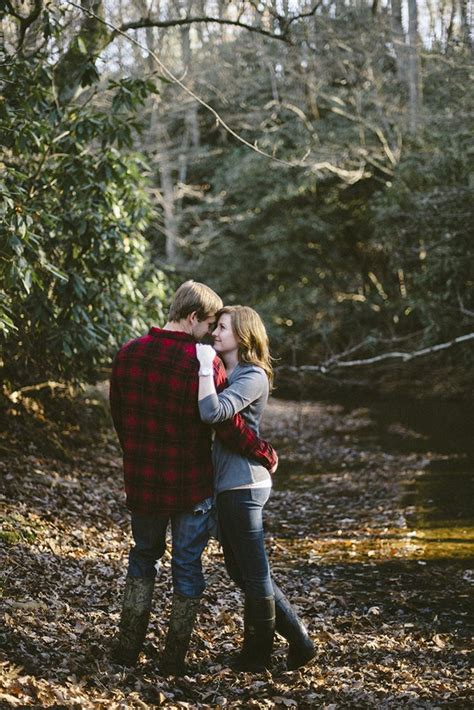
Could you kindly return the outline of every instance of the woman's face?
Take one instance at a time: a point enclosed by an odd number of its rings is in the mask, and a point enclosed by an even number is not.
[[[238,350],[238,343],[231,328],[231,317],[229,313],[225,313],[220,316],[216,327],[212,334],[214,339],[214,347],[217,352],[221,354],[231,353]]]

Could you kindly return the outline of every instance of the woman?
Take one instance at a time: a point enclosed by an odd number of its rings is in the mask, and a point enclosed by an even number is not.
[[[213,447],[216,503],[219,523],[219,537],[222,544],[227,572],[245,593],[244,642],[237,664],[237,670],[257,672],[270,667],[273,638],[275,629],[289,641],[287,665],[289,671],[301,667],[315,656],[316,651],[305,627],[288,601],[272,579],[264,544],[263,509],[271,493],[271,476],[264,467],[229,450],[216,437]],[[199,364],[199,407],[201,418],[211,424],[227,420],[239,412],[257,433],[272,382],[273,375],[266,331],[262,321],[257,313],[249,307],[235,306],[222,308],[217,315],[217,325],[213,333],[215,351],[210,345],[196,345]],[[222,359],[227,370],[228,386],[220,395],[216,393],[213,375],[213,362],[216,350]]]

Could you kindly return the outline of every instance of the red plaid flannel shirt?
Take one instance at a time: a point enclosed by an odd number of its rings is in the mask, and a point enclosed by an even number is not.
[[[110,387],[110,401],[113,420],[123,451],[125,487],[128,507],[135,512],[169,514],[191,509],[194,505],[213,494],[213,471],[211,457],[211,428],[200,420],[198,405],[198,361],[196,357],[195,340],[187,333],[164,330],[152,327],[147,335],[128,342],[119,351],[114,361]],[[240,415],[236,415],[233,419],[215,426],[216,433],[227,446],[247,457],[256,459],[270,470],[276,461],[275,452],[270,444],[261,439],[249,428]],[[213,365],[217,391],[221,391],[226,385],[225,367],[217,357]]]

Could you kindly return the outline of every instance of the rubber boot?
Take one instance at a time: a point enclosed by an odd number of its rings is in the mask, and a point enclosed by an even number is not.
[[[154,578],[131,577],[127,576],[125,586],[118,638],[112,656],[112,660],[119,664],[127,666],[135,666],[144,642],[149,620],[152,602],[154,583]]]
[[[261,672],[271,668],[271,657],[275,627],[275,601],[273,596],[261,598],[251,597],[246,594],[245,599],[244,626],[244,643],[240,654],[234,665],[234,669],[238,671]]]
[[[164,675],[175,675],[180,676],[185,674],[185,659],[188,649],[197,613],[199,608],[201,597],[193,598],[183,596],[175,592],[172,601],[172,607],[167,636],[163,653],[160,665],[160,672]]]
[[[288,641],[289,647],[287,658],[287,670],[295,670],[303,666],[314,658],[316,654],[316,649],[311,639],[305,626],[298,616],[295,610],[286,597],[279,591],[275,599],[276,631]]]

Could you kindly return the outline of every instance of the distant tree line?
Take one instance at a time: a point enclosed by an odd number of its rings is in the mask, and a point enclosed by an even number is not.
[[[263,314],[282,364],[313,364],[346,352],[369,358],[395,347],[416,351],[473,331],[474,309],[472,227],[472,92],[467,91],[471,66],[470,8],[465,0],[426,5],[416,0],[383,3],[346,1],[239,3],[174,0],[160,3],[111,3],[106,14],[103,2],[12,2],[3,7],[0,125],[2,143],[0,302],[4,378],[15,387],[48,378],[93,379],[120,341],[142,331],[150,321],[162,322],[169,291],[187,276],[209,282],[227,301],[249,303]],[[453,356],[464,367],[474,361],[470,345],[458,345]]]

